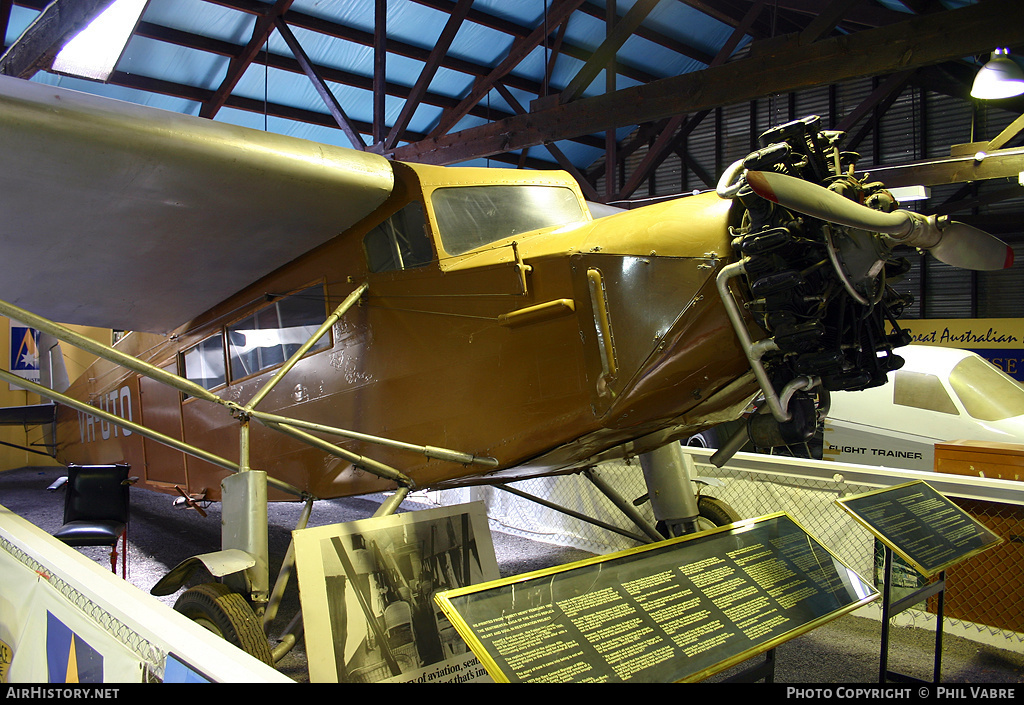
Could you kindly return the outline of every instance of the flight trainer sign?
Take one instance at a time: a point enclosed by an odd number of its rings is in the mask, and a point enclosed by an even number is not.
[[[970,350],[980,355],[1018,381],[1024,381],[1024,319],[1010,318],[992,318],[988,319],[935,319],[901,320],[899,324],[913,336],[912,344],[931,345]]]

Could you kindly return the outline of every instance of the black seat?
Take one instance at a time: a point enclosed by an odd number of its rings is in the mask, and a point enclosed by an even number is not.
[[[111,568],[116,573],[118,538],[122,539],[122,576],[126,576],[126,553],[127,529],[129,518],[129,487],[131,483],[128,477],[130,467],[126,464],[108,465],[69,465],[65,496],[63,524],[53,536],[70,546],[111,546]]]

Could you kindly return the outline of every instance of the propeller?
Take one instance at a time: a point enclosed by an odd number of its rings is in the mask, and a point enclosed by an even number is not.
[[[745,180],[757,195],[787,208],[828,222],[886,235],[897,243],[928,250],[935,258],[951,266],[974,270],[998,270],[1012,267],[1014,256],[1012,248],[990,234],[961,222],[951,221],[946,217],[927,216],[903,209],[887,213],[869,208],[853,201],[833,191],[801,179],[773,172],[747,171]]]

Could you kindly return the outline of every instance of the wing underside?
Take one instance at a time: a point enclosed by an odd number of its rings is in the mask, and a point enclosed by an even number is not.
[[[180,326],[252,282],[332,238],[376,209],[392,191],[393,175],[389,161],[378,155],[272,134],[0,76],[0,299],[60,322],[163,333]]]

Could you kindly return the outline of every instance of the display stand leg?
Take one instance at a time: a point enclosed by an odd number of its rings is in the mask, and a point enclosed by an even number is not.
[[[879,683],[885,683],[887,679],[887,665],[889,645],[890,606],[892,553],[887,546],[884,551],[884,566],[883,579],[882,612],[881,650],[879,672]]]
[[[935,643],[935,654],[933,670],[933,680],[932,682],[936,684],[940,682],[942,645],[943,640],[944,622],[944,589],[937,593],[937,619]],[[939,574],[939,581],[945,586],[945,570]]]
[[[765,653],[765,660],[758,665],[750,667],[743,671],[723,680],[722,683],[749,683],[758,681],[763,679],[765,683],[774,683],[775,657],[775,649],[772,649]]]
[[[891,602],[892,570],[892,550],[885,546],[884,583],[883,589],[881,649],[879,676],[879,682],[914,682],[923,683],[927,681],[888,670],[889,631],[891,618],[934,595],[938,595],[937,619],[932,684],[938,684],[940,680],[943,624],[945,572],[940,573],[938,580],[894,602]]]

